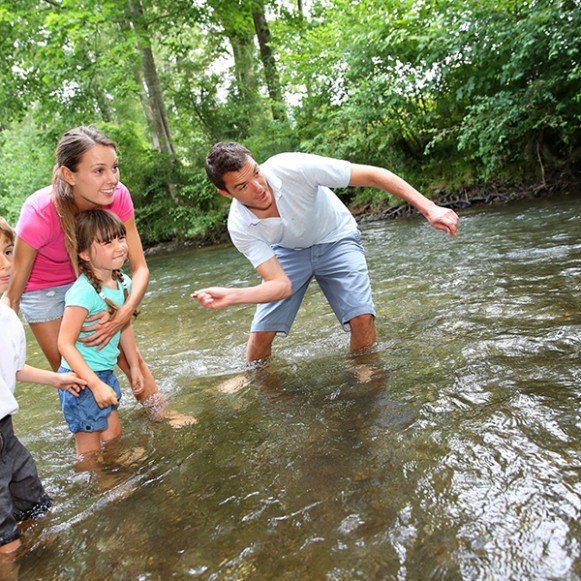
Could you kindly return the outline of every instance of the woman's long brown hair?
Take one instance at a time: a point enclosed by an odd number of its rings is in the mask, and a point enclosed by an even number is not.
[[[98,129],[88,126],[79,126],[64,133],[59,142],[55,151],[56,163],[53,171],[52,194],[56,210],[64,233],[66,250],[75,272],[78,276],[79,272],[75,232],[75,217],[78,212],[72,188],[64,179],[61,173],[61,168],[65,167],[73,172],[77,171],[78,166],[85,152],[99,144],[117,149],[116,143]]]

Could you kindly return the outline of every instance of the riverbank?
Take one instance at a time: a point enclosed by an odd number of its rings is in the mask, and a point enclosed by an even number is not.
[[[437,191],[432,193],[431,198],[440,205],[459,211],[468,207],[504,204],[519,200],[555,196],[576,196],[581,195],[581,176],[559,174],[546,179],[544,183],[535,182],[507,183],[488,182],[484,184],[467,186],[451,192]],[[408,204],[401,204],[394,206],[377,206],[369,204],[350,204],[350,209],[359,224],[363,224],[406,217],[415,214],[416,210]],[[225,244],[230,244],[230,239],[225,228],[220,231],[213,231],[206,235],[191,239],[170,241],[158,244],[145,249],[145,255],[164,254],[187,248],[195,248]]]
[[[498,204],[504,204],[519,200],[555,196],[572,196],[581,194],[581,183],[580,176],[566,175],[559,175],[551,178],[542,183],[537,182],[505,183],[490,182],[472,186],[467,186],[451,192],[436,191],[431,198],[440,205],[458,211],[468,207]],[[405,204],[375,208],[369,205],[354,206],[350,208],[357,221],[362,224],[377,221],[394,219],[411,215],[417,212],[412,206]]]

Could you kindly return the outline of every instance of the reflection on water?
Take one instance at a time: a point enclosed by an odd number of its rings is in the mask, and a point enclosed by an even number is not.
[[[377,304],[378,351],[357,360],[348,355],[348,340],[314,284],[290,336],[275,343],[275,359],[264,371],[249,373],[247,386],[226,394],[218,386],[242,372],[245,343],[254,307],[243,306],[216,313],[203,310],[187,298],[200,286],[254,284],[257,278],[244,258],[229,248],[193,250],[151,259],[152,283],[136,326],[141,349],[174,407],[198,418],[199,424],[179,430],[148,422],[127,388],[120,413],[125,435],[99,458],[97,471],[90,473],[75,469],[73,440],[62,420],[55,395],[47,387],[21,386],[16,429],[33,453],[56,507],[47,518],[24,528],[28,551],[18,562],[20,578],[127,578],[282,579],[573,578],[579,575],[579,390],[581,241],[579,236],[580,200],[529,202],[463,213],[460,237],[450,240],[416,220],[371,225],[363,231]],[[37,346],[29,339],[30,363],[43,364]]]

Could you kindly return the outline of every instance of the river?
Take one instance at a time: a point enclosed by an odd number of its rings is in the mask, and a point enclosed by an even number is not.
[[[253,306],[240,306],[217,312],[205,310],[189,299],[190,292],[205,285],[256,285],[258,278],[243,256],[230,247],[185,250],[149,259],[152,281],[135,325],[140,347],[173,408],[196,417],[199,424],[174,430],[168,423],[150,423],[126,387],[120,411],[124,435],[102,454],[95,473],[75,467],[74,446],[51,387],[19,385],[20,412],[14,418],[16,432],[32,452],[55,506],[48,516],[23,528],[27,552],[12,566],[13,579],[332,579],[577,579],[581,573],[579,516],[581,507],[579,427],[581,328],[581,199],[537,200],[461,211],[461,232],[455,240],[435,231],[418,218],[366,225],[363,230],[377,309],[378,349],[359,359],[348,354],[348,341],[314,282],[289,337],[275,340],[275,358],[266,369],[249,374],[242,390],[225,390],[223,385],[243,372],[243,357]],[[29,364],[45,366],[35,342],[29,337]]]

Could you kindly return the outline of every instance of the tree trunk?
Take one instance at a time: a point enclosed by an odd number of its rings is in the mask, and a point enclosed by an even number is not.
[[[259,44],[261,60],[263,65],[266,82],[270,99],[273,118],[280,121],[286,121],[286,114],[282,97],[281,88],[275,61],[270,45],[270,30],[265,15],[263,2],[255,2],[255,7],[252,13],[257,39]]]
[[[129,5],[131,17],[131,22],[138,37],[141,65],[139,73],[142,88],[145,94],[146,110],[146,115],[152,121],[153,139],[154,145],[163,153],[172,158],[175,154],[165,105],[150,41],[146,22],[144,18],[141,0],[129,0]]]
[[[151,45],[148,28],[144,16],[141,0],[128,0],[132,27],[136,31],[141,59],[141,65],[137,72],[143,94],[142,101],[146,117],[149,122],[152,135],[152,142],[155,148],[167,157],[168,183],[168,191],[174,203],[178,204],[179,200],[176,191],[176,186],[173,179],[173,172],[175,160],[175,150],[171,136],[168,118]]]

